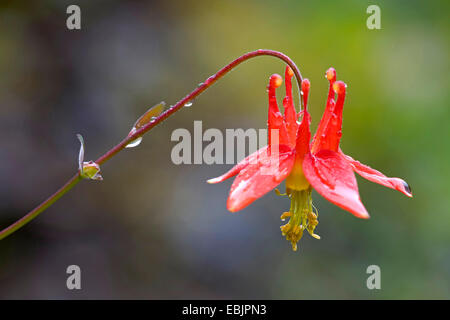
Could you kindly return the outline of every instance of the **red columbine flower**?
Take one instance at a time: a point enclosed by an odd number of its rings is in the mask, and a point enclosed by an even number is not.
[[[282,83],[282,77],[276,74],[272,75],[268,86],[269,104],[268,126],[269,132],[269,142],[267,146],[250,155],[222,176],[209,180],[208,183],[218,183],[237,175],[231,187],[227,203],[228,210],[235,212],[244,208],[276,187],[286,179],[286,193],[291,200],[290,210],[282,214],[281,219],[289,218],[289,222],[281,227],[282,234],[292,243],[293,250],[297,250],[297,243],[302,236],[305,229],[315,238],[320,239],[318,235],[314,234],[314,230],[318,223],[317,215],[312,204],[311,193],[313,188],[326,199],[359,218],[369,218],[369,214],[361,202],[354,171],[369,180],[399,191],[412,198],[412,194],[407,182],[398,178],[390,178],[344,154],[339,147],[341,136],[343,106],[346,93],[346,83],[336,80],[336,72],[332,67],[327,71],[326,76],[330,83],[326,108],[315,135],[311,143],[310,116],[307,110],[307,105],[310,83],[306,78],[300,85],[304,101],[304,110],[297,114],[293,104],[291,79],[294,72],[287,66],[285,76],[286,96],[283,101],[284,116],[280,113],[277,103],[275,91]],[[279,144],[274,144],[272,134],[278,134]],[[297,121],[302,116],[301,123]]]

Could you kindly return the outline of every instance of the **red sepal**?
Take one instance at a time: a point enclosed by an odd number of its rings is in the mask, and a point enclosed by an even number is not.
[[[412,197],[411,187],[403,180],[399,178],[393,177],[393,178],[385,176],[385,175],[378,171],[369,167],[369,166],[363,164],[349,156],[344,154],[340,149],[339,151],[343,156],[350,164],[355,172],[356,172],[364,178],[371,181],[387,187],[393,189],[397,190],[409,197]]]
[[[369,214],[361,202],[356,179],[351,165],[338,153],[330,150],[322,150],[315,154],[307,154],[304,159],[303,164],[303,171],[305,176],[314,189],[325,198],[343,209],[348,211],[360,218],[369,218]]]
[[[295,151],[285,144],[278,146],[273,146],[270,153],[266,151],[260,154],[257,163],[250,163],[243,169],[240,172],[234,181],[231,187],[227,203],[227,207],[229,211],[234,212],[238,211],[244,208],[273,189],[283,181],[290,173],[294,163],[295,155]],[[278,148],[278,152],[274,152],[275,148]]]
[[[226,173],[218,177],[210,179],[207,182],[211,184],[219,183],[232,177],[236,175],[242,170],[250,164],[252,163],[254,164],[258,162],[258,158],[262,155],[267,152],[268,146],[266,146],[253,153],[241,161]]]

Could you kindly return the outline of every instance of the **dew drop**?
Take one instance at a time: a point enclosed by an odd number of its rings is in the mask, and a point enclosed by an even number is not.
[[[402,180],[404,181],[402,181],[406,192],[410,194],[412,194],[412,192],[411,188],[406,181]]]
[[[138,138],[132,141],[128,144],[127,143],[126,148],[132,148],[137,146],[141,143],[143,138],[141,137]]]
[[[188,102],[183,106],[186,107],[190,107],[194,104],[190,101]]]

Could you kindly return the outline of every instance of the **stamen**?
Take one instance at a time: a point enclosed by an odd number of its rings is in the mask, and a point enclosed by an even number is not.
[[[311,236],[317,239],[320,239],[320,236],[316,234],[314,234],[314,230],[318,224],[317,215],[314,213],[313,212],[309,212],[308,215],[308,224],[307,229]]]
[[[291,212],[287,211],[288,212],[284,212],[281,216],[282,217],[280,217],[282,221],[285,221],[286,218],[291,217],[292,213],[291,215]]]
[[[286,193],[281,193],[278,188],[275,188],[274,190],[276,194],[276,195],[281,196],[285,196],[288,194]]]
[[[293,251],[297,251],[297,242],[302,238],[305,228],[311,236],[317,239],[321,237],[313,232],[318,224],[317,215],[313,211],[311,194],[312,188],[307,188],[309,189],[299,191],[295,190],[291,191],[290,195],[291,201],[291,207],[289,212],[285,212],[280,216],[283,221],[288,217],[290,222],[280,227],[283,236],[285,236],[287,240],[291,242]]]

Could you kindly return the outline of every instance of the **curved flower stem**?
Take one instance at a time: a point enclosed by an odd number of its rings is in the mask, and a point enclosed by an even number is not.
[[[260,49],[245,54],[234,60],[211,76],[194,90],[153,120],[143,126],[133,134],[127,137],[95,161],[99,165],[103,164],[123,149],[132,141],[141,136],[166,119],[180,109],[187,103],[193,100],[227,73],[243,62],[258,56],[272,56],[282,60],[289,65],[294,72],[300,92],[300,87],[302,80],[301,74],[298,68],[292,60],[287,56],[280,52],[264,49]],[[23,217],[11,225],[0,232],[0,240],[6,237],[20,228],[29,222],[49,207],[63,195],[75,186],[82,178],[78,171],[70,180],[50,197]],[[301,109],[303,104],[303,97],[300,95],[300,101]]]
[[[112,149],[96,160],[96,162],[100,165],[107,161],[126,146],[130,142],[141,136],[158,124],[166,119],[181,108],[187,103],[194,99],[218,80],[238,65],[251,58],[265,55],[277,57],[287,63],[293,70],[296,77],[298,86],[300,86],[302,79],[300,71],[293,61],[288,56],[276,51],[261,49],[247,53],[236,59],[221,69],[216,73],[210,77],[193,91],[168,109],[152,121],[151,121],[138,130],[132,135],[126,138]]]

